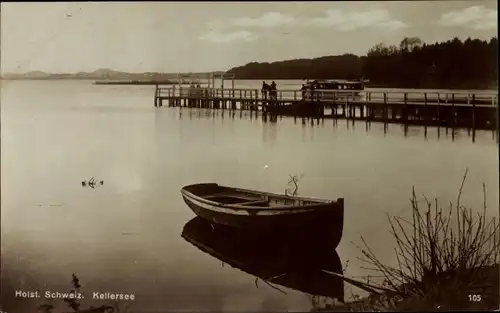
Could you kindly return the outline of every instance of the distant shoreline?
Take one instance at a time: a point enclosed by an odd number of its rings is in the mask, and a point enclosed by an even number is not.
[[[49,73],[41,71],[34,71],[23,73],[3,73],[0,77],[1,80],[98,80],[103,81],[110,80],[117,81],[169,81],[173,80],[175,81],[184,79],[194,75],[203,75],[205,76],[210,73],[203,72],[183,73],[173,73],[151,72],[132,73],[112,70],[103,68],[92,72],[64,73]],[[219,76],[225,72],[217,71],[212,73]]]
[[[179,82],[172,80],[116,80],[106,80],[91,78],[0,78],[0,81],[66,81],[70,80],[79,81],[92,81],[94,85],[164,85],[177,85]],[[498,87],[494,86],[482,89],[468,88],[437,88],[439,87],[431,88],[403,88],[386,84],[367,84],[365,88],[397,89],[420,90],[467,90],[498,91]],[[235,81],[263,81],[261,80],[269,81],[274,80],[267,78],[254,78],[250,79],[235,79]],[[283,80],[300,81],[303,79],[273,79],[277,81]],[[186,84],[189,82],[180,82]]]
[[[10,81],[25,80],[96,80],[96,78],[85,78],[71,77],[53,78],[31,78],[33,77],[27,78],[21,78],[23,77],[15,78],[10,78],[0,77],[0,80]]]
[[[122,80],[124,81],[118,80],[109,81],[103,80],[97,80],[92,83],[95,85],[171,85],[178,84],[179,82],[167,80],[158,81],[148,80],[136,80],[132,81],[128,80]]]

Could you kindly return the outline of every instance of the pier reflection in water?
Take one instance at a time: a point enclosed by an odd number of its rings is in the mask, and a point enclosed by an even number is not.
[[[178,108],[178,118],[181,119],[186,116],[190,119],[212,119],[219,118],[223,121],[226,119],[237,119],[260,120],[265,123],[277,123],[285,118],[293,119],[294,124],[300,124],[304,127],[316,126],[317,127],[324,127],[328,125],[335,127],[344,127],[350,130],[354,130],[358,128],[362,128],[367,132],[371,131],[373,127],[378,131],[383,131],[384,135],[395,130],[399,131],[406,137],[421,137],[426,140],[433,137],[437,139],[445,138],[454,141],[459,138],[466,137],[470,138],[472,142],[476,142],[477,138],[484,139],[489,137],[499,143],[498,130],[494,131],[484,130],[477,130],[469,128],[457,128],[434,126],[426,126],[404,125],[391,123],[338,119],[311,118],[305,117],[287,117],[270,114],[264,114],[258,111],[228,110],[203,109],[193,108]]]
[[[223,262],[222,265],[227,264],[246,273],[255,277],[254,282],[248,281],[258,286],[260,281],[283,293],[287,292],[280,287],[289,288],[315,296],[321,296],[344,301],[344,285],[341,279],[325,272],[326,271],[342,274],[342,266],[341,261],[335,249],[330,247],[326,241],[312,245],[307,242],[288,241],[281,235],[276,233],[276,237],[257,238],[252,234],[235,229],[219,225],[213,225],[196,216],[184,225],[182,233],[184,239],[202,251]]]

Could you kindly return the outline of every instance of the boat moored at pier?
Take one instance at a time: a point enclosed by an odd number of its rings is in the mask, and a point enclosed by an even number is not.
[[[364,89],[367,80],[362,79],[358,80],[342,80],[338,79],[336,80],[315,80],[306,82],[302,88],[304,92],[303,96],[304,100],[318,100],[322,101],[329,100],[336,100],[348,97],[354,98],[355,97],[360,97],[360,94]]]

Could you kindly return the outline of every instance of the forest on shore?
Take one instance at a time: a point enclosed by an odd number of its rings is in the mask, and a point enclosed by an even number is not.
[[[401,41],[399,46],[388,46],[381,43],[376,45],[369,50],[365,56],[360,56],[349,54],[334,56],[327,56],[311,59],[297,59],[265,63],[254,62],[230,69],[228,73],[234,74],[237,79],[357,79],[363,78],[369,79],[371,87],[410,88],[483,89],[496,89],[498,80],[498,40],[495,36],[488,41],[468,38],[464,41],[457,38],[443,42],[428,44],[417,37],[406,37]]]

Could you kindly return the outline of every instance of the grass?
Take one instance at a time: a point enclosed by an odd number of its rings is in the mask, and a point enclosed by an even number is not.
[[[293,174],[295,175],[289,174],[289,179],[284,191],[285,191],[285,195],[296,196],[298,195],[299,182],[300,180],[303,176],[303,174]]]
[[[472,209],[461,205],[461,198],[467,175],[466,169],[455,204],[451,203],[445,209],[440,206],[437,198],[431,201],[424,195],[422,201],[418,201],[414,188],[410,199],[412,206],[412,219],[408,221],[401,217],[389,217],[390,231],[396,243],[394,253],[397,259],[397,265],[391,266],[382,263],[362,237],[362,246],[357,245],[363,255],[357,259],[368,265],[364,268],[375,273],[364,279],[372,285],[376,285],[382,292],[373,292],[367,297],[348,302],[345,308],[351,311],[378,311],[465,310],[497,310],[499,306],[499,222],[494,218],[487,219],[486,188],[483,183],[483,200],[481,213],[474,214]],[[368,281],[377,276],[378,282]]]

